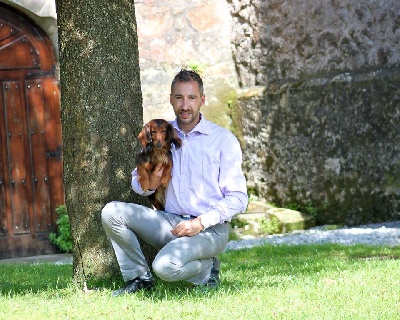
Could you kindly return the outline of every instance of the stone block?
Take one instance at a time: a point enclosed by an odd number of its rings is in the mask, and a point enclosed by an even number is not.
[[[276,217],[282,224],[283,229],[282,233],[284,233],[296,230],[303,230],[315,227],[316,223],[314,217],[299,211],[283,208],[272,208],[268,210],[268,214],[272,217]]]
[[[251,201],[248,208],[248,212],[235,216],[231,223],[230,237],[232,240],[241,239],[261,237],[270,234],[277,234],[290,232],[296,230],[303,230],[308,229],[316,225],[315,219],[311,216],[298,211],[284,208],[275,208],[268,204],[261,201]]]

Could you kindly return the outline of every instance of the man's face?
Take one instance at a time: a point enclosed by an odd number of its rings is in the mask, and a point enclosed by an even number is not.
[[[197,81],[190,81],[188,82],[177,82],[174,86],[170,95],[170,102],[173,107],[174,112],[177,118],[179,124],[182,130],[186,133],[190,131],[196,126],[200,119],[200,107],[204,104],[205,100],[205,96],[201,95]]]

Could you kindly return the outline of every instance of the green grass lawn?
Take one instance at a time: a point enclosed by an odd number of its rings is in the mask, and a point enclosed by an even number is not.
[[[0,319],[203,319],[387,319],[400,319],[400,247],[343,246],[326,244],[326,245],[280,246],[267,245],[250,249],[226,252],[220,256],[222,281],[219,289],[205,291],[185,283],[167,283],[157,280],[155,289],[150,292],[140,292],[136,294],[114,298],[109,295],[116,284],[109,284],[103,288],[85,293],[79,288],[73,285],[71,280],[72,266],[44,264],[36,265],[14,264],[0,264]]]

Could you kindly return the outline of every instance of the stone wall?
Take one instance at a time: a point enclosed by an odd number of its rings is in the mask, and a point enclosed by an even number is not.
[[[396,1],[362,1],[354,2],[343,0],[326,2],[297,0],[289,1],[234,1],[229,1],[234,21],[234,55],[243,93],[240,99],[240,110],[246,116],[242,118],[244,141],[244,164],[250,190],[261,197],[282,206],[293,206],[316,214],[319,223],[344,222],[350,224],[399,218],[400,190],[400,67],[400,3]]]
[[[329,73],[335,73],[351,70],[367,70],[375,67],[390,66],[399,62],[400,58],[399,40],[400,36],[400,3],[396,0],[362,0],[358,1],[340,0],[325,1],[305,0],[228,0],[232,15],[234,55],[240,83],[244,87],[268,84],[312,77],[322,77]]]
[[[134,0],[138,30],[144,122],[155,117],[174,118],[168,95],[171,78],[180,68],[193,66],[202,72],[206,91],[206,106],[202,109],[208,118],[232,130],[242,142],[245,168],[249,190],[266,200],[284,206],[294,206],[318,215],[319,223],[336,222],[355,223],[399,218],[400,188],[400,135],[399,131],[400,105],[400,2],[393,0],[334,0],[330,1],[302,0],[170,0],[164,1]],[[1,0],[28,14],[50,37],[57,53],[57,38],[54,0]]]

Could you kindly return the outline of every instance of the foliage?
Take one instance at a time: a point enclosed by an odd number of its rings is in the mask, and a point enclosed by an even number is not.
[[[265,235],[269,235],[281,233],[282,231],[282,223],[274,216],[273,216],[269,219],[265,219],[261,220],[260,226],[261,230],[261,234]]]
[[[73,245],[73,241],[71,235],[71,230],[70,226],[69,217],[67,213],[67,209],[65,205],[61,205],[55,209],[58,216],[57,222],[57,232],[49,234],[49,239],[51,243],[55,244],[61,251],[67,253],[72,252]]]
[[[301,204],[294,203],[290,203],[286,205],[285,204],[285,208],[298,211],[309,214],[310,215],[314,217],[317,217],[319,212],[318,208],[314,207],[311,203]]]
[[[188,66],[185,66],[185,69],[188,69],[194,71],[200,75],[200,76],[204,76],[203,75],[206,69],[206,67],[205,65],[200,63],[193,62],[186,65]]]
[[[260,199],[260,197],[254,193],[253,193],[251,188],[249,187],[247,187],[248,193],[248,199],[249,203],[253,201],[259,201]]]
[[[248,223],[245,220],[237,218],[234,218],[230,223],[231,228],[242,228]]]

